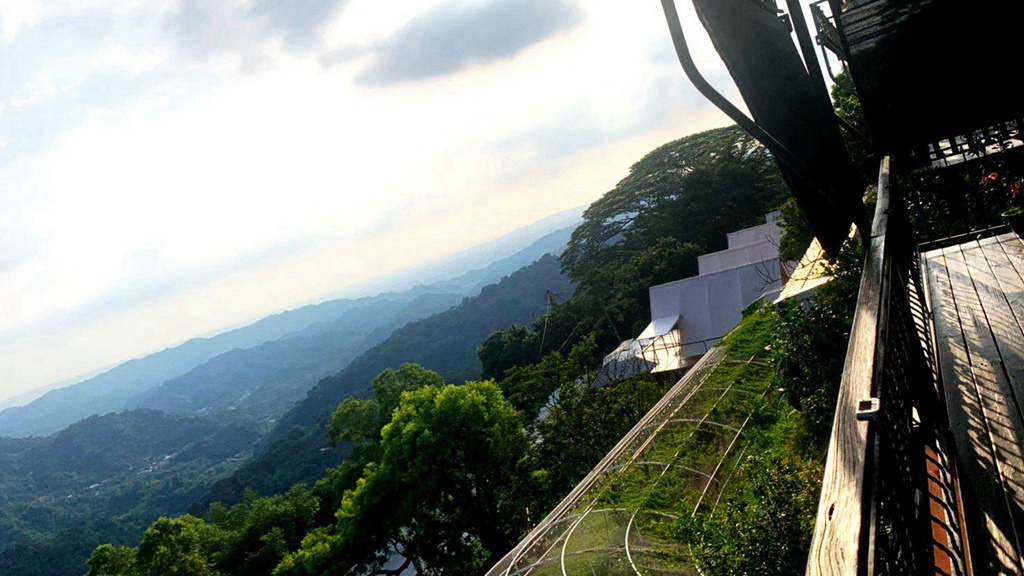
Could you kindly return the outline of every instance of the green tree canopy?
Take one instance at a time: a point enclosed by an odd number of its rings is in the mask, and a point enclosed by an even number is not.
[[[427,386],[439,387],[444,385],[444,380],[440,375],[417,364],[404,363],[398,369],[386,368],[372,380],[373,398],[369,399],[347,398],[339,404],[332,416],[327,432],[333,447],[344,441],[352,444],[346,459],[340,465],[326,471],[325,475],[317,481],[314,491],[322,505],[317,518],[322,523],[332,523],[334,511],[341,505],[344,492],[355,487],[367,464],[379,461],[381,457],[380,437],[382,429],[391,419],[393,413],[400,403],[403,393]]]
[[[646,319],[646,289],[651,285],[697,274],[696,257],[701,253],[726,247],[726,233],[764,221],[764,214],[777,208],[789,195],[772,157],[764,147],[736,126],[694,134],[657,148],[631,167],[629,175],[585,211],[583,222],[574,232],[561,260],[563,267],[578,285],[577,294],[593,317],[593,325],[607,319],[616,330],[632,331]]]
[[[506,371],[514,367],[532,364],[537,361],[540,350],[540,336],[523,326],[514,325],[507,329],[496,331],[486,338],[478,348],[477,353],[482,365],[481,378],[488,379],[502,380],[505,376]]]
[[[570,351],[566,358],[557,351],[545,356],[540,362],[510,368],[500,386],[506,398],[521,414],[525,423],[529,425],[535,421],[540,411],[556,391],[566,387],[576,387],[577,379],[590,383],[594,373],[589,369],[596,347],[595,337],[591,334],[586,337]]]
[[[214,555],[215,565],[225,573],[252,575],[269,575],[286,554],[297,549],[306,533],[312,526],[319,504],[316,496],[300,486],[296,486],[284,494],[262,497],[251,491],[247,493],[245,501],[228,509],[216,504],[212,507],[210,513],[211,520],[221,535],[221,543]]]
[[[777,207],[787,196],[787,190],[771,156],[758,142],[737,127],[732,126],[692,135],[659,147],[631,167],[629,175],[585,211],[583,223],[576,229],[561,260],[571,277],[578,282],[588,278],[592,268],[626,260],[630,254],[642,251],[659,238],[673,238],[683,243],[695,243],[707,250],[725,244],[724,235],[744,225],[757,223],[765,213]]]
[[[387,368],[372,380],[373,399],[346,398],[338,407],[332,416],[329,428],[329,434],[332,444],[337,444],[344,439],[355,444],[378,441],[383,427],[390,421],[393,411],[398,407],[403,393],[427,386],[440,386],[445,383],[440,375],[417,364],[405,363],[397,369]]]
[[[140,573],[136,569],[136,549],[122,546],[116,547],[109,544],[104,544],[96,548],[87,562],[90,568],[86,576],[134,576]]]
[[[135,564],[140,576],[215,576],[220,573],[214,569],[209,558],[209,546],[215,539],[211,533],[211,528],[201,519],[188,515],[175,518],[160,518],[146,531],[136,552]]]
[[[397,552],[416,564],[420,574],[478,574],[491,554],[510,549],[525,526],[524,496],[528,494],[531,468],[526,456],[530,444],[515,410],[506,402],[497,386],[490,382],[471,382],[462,386],[426,387],[404,393],[390,423],[383,428],[381,436],[382,457],[379,463],[368,465],[356,488],[346,493],[334,527],[308,535],[300,551],[286,558],[274,574],[313,574],[382,573],[387,560]]]

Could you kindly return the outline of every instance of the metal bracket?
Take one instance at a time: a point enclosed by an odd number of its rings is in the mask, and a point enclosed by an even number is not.
[[[859,421],[875,421],[881,416],[881,406],[880,399],[876,397],[873,397],[859,400],[857,404],[856,419]]]

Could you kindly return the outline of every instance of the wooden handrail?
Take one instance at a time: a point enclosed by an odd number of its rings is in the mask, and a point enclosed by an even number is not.
[[[880,330],[883,326],[883,298],[886,258],[886,234],[889,226],[890,198],[890,157],[884,157],[880,166],[878,197],[869,247],[866,256],[839,394],[823,480],[823,485],[806,572],[807,576],[870,574],[873,555],[870,546],[872,525],[871,466],[873,459],[873,422],[856,419],[858,403],[873,396],[876,367],[883,351],[878,344]]]
[[[929,315],[925,303],[916,242],[907,210],[890,178],[890,161],[887,156],[880,165],[878,202],[863,272],[839,394],[816,523],[806,570],[808,576],[841,575],[878,576],[931,573],[939,569],[958,575],[970,574],[969,559],[960,534],[962,525],[958,510],[947,506],[944,514],[933,518],[930,505],[921,496],[935,490],[951,494],[956,491],[953,469],[945,469],[935,477],[929,473],[928,454],[942,454],[947,420],[937,378]],[[934,521],[949,529],[949,542],[934,539]],[[871,410],[860,418],[858,412],[864,401]],[[941,550],[942,564],[936,553]]]

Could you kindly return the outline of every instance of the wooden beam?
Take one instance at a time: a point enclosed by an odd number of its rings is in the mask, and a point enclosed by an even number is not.
[[[870,522],[864,521],[870,517],[871,485],[867,473],[869,464],[873,457],[870,422],[856,420],[858,401],[872,397],[876,362],[884,271],[883,267],[890,205],[890,159],[885,157],[880,166],[878,198],[868,251],[866,256],[839,394],[823,480],[823,485],[806,573],[810,576],[865,574],[871,557],[868,548]]]

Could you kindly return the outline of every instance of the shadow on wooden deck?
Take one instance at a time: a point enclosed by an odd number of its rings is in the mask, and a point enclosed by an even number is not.
[[[1024,398],[1024,243],[1013,234],[1005,234],[925,252],[921,259],[935,326],[937,354],[964,497],[966,522],[970,549],[976,574],[1024,574],[1020,549],[1024,536],[1024,416],[1019,399]]]

